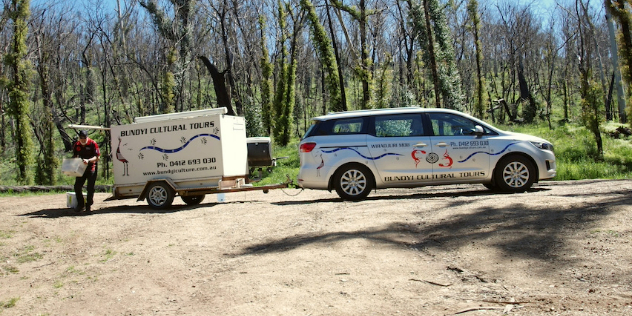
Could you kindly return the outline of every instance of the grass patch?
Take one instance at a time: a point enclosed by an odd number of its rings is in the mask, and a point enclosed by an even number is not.
[[[73,266],[71,266],[67,268],[65,272],[70,275],[83,275],[86,273],[82,271],[77,269]]]
[[[19,300],[19,298],[11,298],[9,301],[5,302],[0,301],[0,307],[5,308],[10,308],[14,307]]]
[[[18,263],[22,264],[23,263],[31,262],[36,261],[44,257],[43,256],[43,255],[34,251],[34,246],[27,246],[23,248],[18,252],[17,252],[13,255]]]
[[[19,269],[17,267],[10,265],[6,265],[2,266],[2,269],[6,271],[11,274],[15,274],[19,273]]]
[[[107,249],[104,254],[105,258],[99,261],[102,263],[104,263],[112,259],[117,253],[117,252],[110,249]]]
[[[62,283],[64,282],[58,281],[56,282],[55,282],[53,286],[54,286],[54,288],[58,289],[63,287],[64,284]]]
[[[604,152],[603,159],[598,159],[597,148],[592,133],[583,127],[571,125],[564,125],[551,130],[545,125],[536,125],[522,126],[514,125],[512,126],[500,126],[501,129],[528,134],[543,138],[554,144],[557,163],[557,175],[554,180],[608,179],[625,179],[632,178],[632,141],[625,139],[612,139],[606,131],[602,133]]]
[[[12,238],[14,231],[4,231],[0,230],[0,239],[7,239]]]
[[[286,158],[277,160],[277,166],[272,168],[271,173],[264,169],[262,173],[262,180],[254,184],[255,186],[259,186],[282,183],[286,182],[289,176],[290,180],[295,181],[298,175],[298,170],[300,166],[300,163],[298,151],[298,146],[299,140],[295,139],[286,146],[273,146],[273,158],[288,157]]]

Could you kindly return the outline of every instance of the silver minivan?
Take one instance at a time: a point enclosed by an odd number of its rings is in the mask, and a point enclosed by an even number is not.
[[[298,185],[303,188],[329,190],[335,189],[341,198],[347,200],[360,200],[365,198],[373,188],[395,188],[464,183],[480,183],[493,190],[508,192],[523,192],[540,180],[553,178],[556,174],[556,162],[552,144],[544,139],[524,134],[502,131],[478,119],[454,110],[410,107],[404,108],[353,111],[331,114],[314,118],[312,124],[299,144],[300,162]]]

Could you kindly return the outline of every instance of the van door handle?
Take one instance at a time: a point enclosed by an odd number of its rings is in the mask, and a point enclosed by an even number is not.
[[[426,147],[427,145],[426,143],[420,142],[422,143],[418,143],[414,145],[412,146],[414,147]]]
[[[443,142],[439,142],[441,143],[437,143],[436,146],[441,147],[447,147],[447,143]]]

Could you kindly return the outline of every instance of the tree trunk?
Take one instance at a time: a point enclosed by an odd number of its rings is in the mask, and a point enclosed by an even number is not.
[[[431,61],[431,68],[433,79],[434,88],[435,96],[435,104],[437,108],[441,108],[440,89],[438,70],[438,67],[436,59],[434,43],[434,37],[429,10],[428,0],[423,0],[424,13],[426,25],[426,29],[428,41],[428,51],[429,57]]]
[[[214,87],[215,92],[217,97],[218,107],[226,107],[228,111],[228,115],[236,115],[231,104],[229,95],[226,86],[225,78],[224,77],[224,72],[220,73],[215,65],[210,62],[209,59],[204,56],[198,56],[199,59],[201,59],[209,71],[211,75]]]
[[[612,16],[609,9],[609,4],[610,0],[605,0],[607,24],[608,28],[610,44],[611,60],[614,71],[614,80],[617,90],[617,95],[619,118],[619,123],[626,123],[627,121],[626,104],[625,95],[623,87],[620,66],[619,62],[618,49],[613,21]]]
[[[344,76],[338,48],[337,45],[337,41],[334,32],[330,12],[329,6],[329,2],[325,0],[326,7],[326,11],[330,33],[330,37],[331,37],[334,54],[337,65],[341,98],[342,107],[342,111],[346,111],[348,110],[347,106]]]

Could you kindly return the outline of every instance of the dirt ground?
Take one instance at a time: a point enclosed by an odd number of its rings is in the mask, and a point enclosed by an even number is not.
[[[97,194],[93,213],[85,214],[67,210],[65,194],[0,198],[0,315],[450,315],[459,313],[467,315],[605,315],[632,315],[632,180],[600,181],[544,182],[524,194],[493,194],[481,185],[458,185],[409,189],[393,189],[374,192],[363,202],[341,202],[333,192],[313,191],[285,190],[226,194],[226,201],[218,204],[216,195],[207,196],[201,205],[188,207],[177,197],[174,207],[158,212],[135,200],[103,202],[110,194]]]

